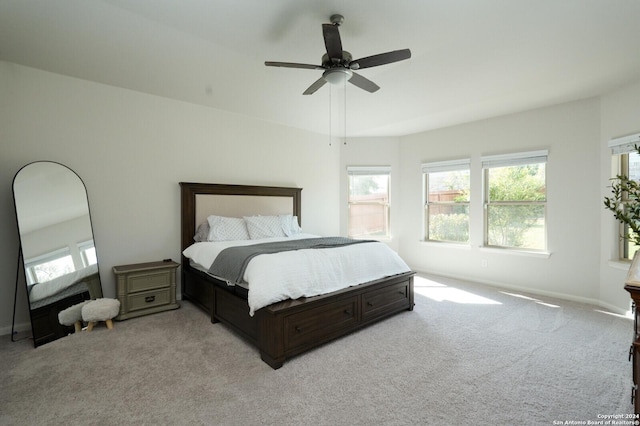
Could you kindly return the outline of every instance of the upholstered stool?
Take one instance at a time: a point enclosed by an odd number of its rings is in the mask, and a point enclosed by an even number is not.
[[[68,326],[74,325],[76,333],[82,330],[82,308],[90,301],[85,301],[67,308],[59,312],[58,315],[59,323],[63,325]]]
[[[112,319],[119,313],[120,305],[120,301],[116,299],[102,298],[93,300],[82,307],[82,317],[84,321],[88,322],[87,331],[90,332],[98,321],[104,321],[108,329],[112,329],[113,327]]]

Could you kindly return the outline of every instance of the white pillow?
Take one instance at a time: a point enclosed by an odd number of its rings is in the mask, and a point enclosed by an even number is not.
[[[284,237],[286,236],[282,226],[281,220],[279,216],[251,216],[249,217],[244,217],[249,234],[251,239],[257,239],[275,237]]]
[[[209,227],[208,241],[227,241],[246,240],[250,239],[246,224],[244,220],[240,218],[234,218],[211,215],[207,219]]]
[[[289,214],[290,215],[281,215],[279,216],[281,223],[283,231],[287,237],[300,233],[301,229],[299,225],[297,216],[293,216]]]

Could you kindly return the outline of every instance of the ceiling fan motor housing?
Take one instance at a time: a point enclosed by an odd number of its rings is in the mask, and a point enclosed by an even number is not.
[[[331,84],[342,84],[347,81],[352,77],[353,73],[350,68],[350,64],[352,60],[352,55],[347,51],[342,50],[342,57],[341,61],[336,58],[330,59],[327,53],[323,55],[322,60],[323,67],[327,69],[323,73],[323,78]]]
[[[342,51],[342,59],[336,58],[329,58],[328,54],[325,53],[322,57],[322,66],[326,68],[330,68],[342,66],[342,67],[349,68],[352,60],[352,56],[350,52],[346,51]]]

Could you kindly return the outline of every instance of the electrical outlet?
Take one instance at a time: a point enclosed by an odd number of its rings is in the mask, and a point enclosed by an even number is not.
[[[488,266],[488,262],[487,259],[482,259],[481,262],[481,267],[486,267]]]

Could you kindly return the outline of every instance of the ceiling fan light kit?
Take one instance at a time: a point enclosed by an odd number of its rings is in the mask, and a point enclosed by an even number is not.
[[[317,80],[305,90],[304,95],[313,94],[327,82],[331,84],[342,84],[347,81],[368,92],[372,93],[378,90],[379,86],[359,74],[352,71],[388,64],[411,58],[411,53],[409,49],[405,49],[388,52],[353,60],[350,53],[342,49],[341,39],[338,27],[344,22],[344,16],[337,14],[330,16],[330,24],[322,24],[324,41],[327,53],[323,55],[321,65],[266,61],[265,66],[320,70],[324,70],[322,77]]]
[[[337,85],[340,84],[344,84],[344,82],[350,80],[352,77],[353,73],[350,69],[340,68],[335,68],[333,69],[329,69],[323,72],[323,78],[331,84]]]

